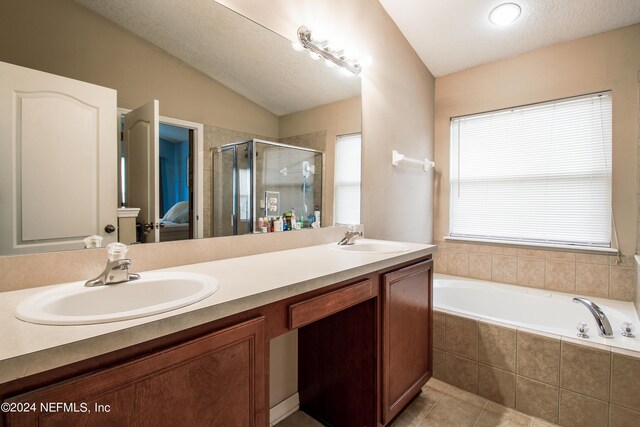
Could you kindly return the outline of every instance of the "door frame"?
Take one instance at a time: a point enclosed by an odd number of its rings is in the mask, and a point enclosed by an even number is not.
[[[204,124],[193,122],[160,115],[159,118],[159,123],[194,130],[194,148],[193,153],[189,153],[193,156],[194,178],[194,205],[194,209],[192,213],[192,218],[194,226],[194,236],[191,238],[203,238],[204,234],[204,176],[203,172],[204,164]],[[121,186],[121,171],[120,169],[122,153],[121,152],[120,139],[122,131],[121,126],[123,114],[126,114],[132,110],[118,107],[118,116],[117,125],[119,130],[118,133],[118,192],[120,192]]]

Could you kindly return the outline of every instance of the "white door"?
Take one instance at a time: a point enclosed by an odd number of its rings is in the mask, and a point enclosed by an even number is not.
[[[159,242],[159,201],[156,195],[159,183],[159,102],[155,100],[126,114],[124,122],[124,137],[126,173],[126,195],[128,207],[140,208],[137,221],[146,226],[146,243]]]
[[[18,254],[83,248],[83,239],[90,235],[101,235],[104,245],[116,240],[117,178],[116,140],[117,92],[111,89],[6,63],[0,62],[0,176],[0,254]]]

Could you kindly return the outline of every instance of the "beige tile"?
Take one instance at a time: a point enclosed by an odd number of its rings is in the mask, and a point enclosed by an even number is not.
[[[545,260],[537,258],[530,258],[518,257],[518,275],[517,284],[530,287],[543,288],[545,287]]]
[[[609,411],[609,427],[634,427],[640,425],[640,412],[633,411],[616,405],[611,404]]]
[[[636,269],[634,268],[611,266],[610,277],[610,298],[626,301],[631,301],[634,299],[635,291]]]
[[[493,247],[488,245],[474,244],[469,244],[468,247],[468,251],[471,252],[480,253],[484,253],[489,254],[493,252]]]
[[[516,378],[516,409],[530,415],[555,423],[558,421],[558,406],[559,400],[558,389],[559,388],[518,376]]]
[[[445,348],[445,313],[433,310],[433,347],[444,350]]]
[[[565,292],[574,292],[576,284],[576,264],[571,262],[558,261],[552,260],[546,260],[546,288],[548,289]]]
[[[518,255],[518,250],[516,247],[506,246],[494,246],[491,251],[495,254],[501,255],[516,256]]]
[[[557,426],[557,424],[551,423],[534,417],[532,422],[531,427],[553,427]]]
[[[482,412],[487,403],[487,401],[479,396],[450,387],[435,406],[418,425],[422,427],[443,426],[470,427],[474,426],[479,416]]]
[[[432,378],[423,386],[423,390],[430,389],[431,389],[435,390],[439,392],[443,392],[448,389],[452,387],[451,386],[442,380]]]
[[[586,295],[608,298],[609,282],[609,265],[576,263],[576,293]]]
[[[477,393],[478,371],[478,363],[474,361],[448,353],[446,353],[446,366],[445,379],[447,383],[466,391],[473,393]]]
[[[576,259],[576,255],[574,252],[562,251],[547,251],[546,254],[546,258],[551,260],[570,261],[575,261]]]
[[[485,253],[473,253],[473,252],[469,254],[469,277],[477,279],[487,280],[491,280],[492,276],[492,255]]]
[[[490,366],[497,367],[510,372],[515,372],[516,364],[516,330],[501,327],[483,322],[479,322],[478,347],[478,360]]]
[[[610,265],[614,266],[623,267],[636,267],[636,263],[633,255],[622,255],[621,253],[620,258],[620,264],[618,261],[618,257],[614,256],[609,256],[609,261]],[[640,204],[639,206],[639,211],[640,209]]]
[[[445,380],[445,372],[446,367],[445,356],[445,352],[434,347],[433,352],[433,377],[440,380]]]
[[[411,424],[417,425],[443,396],[445,392],[445,389],[439,390],[433,388],[425,387],[421,393],[402,411],[401,418],[403,418]]]
[[[409,419],[405,418],[403,414],[402,414],[394,420],[390,425],[390,427],[416,427],[417,425],[409,420]]]
[[[436,273],[448,274],[448,268],[449,250],[445,249],[439,249],[434,255],[434,269]]]
[[[447,352],[451,352],[464,357],[477,361],[478,357],[478,321],[468,319],[450,314],[445,314],[445,348]]]
[[[517,282],[518,264],[518,258],[515,256],[495,255],[494,253],[492,260],[492,280],[500,282],[515,284]]]
[[[471,244],[458,242],[454,241],[449,241],[448,244],[448,248],[454,251],[460,251],[467,252],[469,251],[469,247],[472,246]]]
[[[600,264],[609,265],[610,260],[608,255],[600,255],[594,254],[576,253],[576,262],[580,263],[593,264]]]
[[[465,251],[456,251],[452,250],[449,252],[447,268],[449,274],[467,277],[468,276],[469,268],[469,253]]]
[[[611,392],[610,402],[636,411],[640,411],[640,381],[637,379],[640,378],[640,359],[617,354],[613,354]]]
[[[556,386],[558,386],[560,354],[560,341],[558,340],[518,331],[517,334],[517,373],[532,379]]]
[[[277,424],[275,425],[278,427],[320,427],[323,425],[302,411],[298,410]]]
[[[532,249],[518,249],[518,256],[521,257],[537,258],[544,259],[546,258],[546,251],[542,250]]]
[[[532,422],[532,417],[492,402],[488,402],[485,408],[478,419],[475,427],[529,427]]]
[[[568,427],[581,427],[585,426],[594,427],[607,427],[608,423],[608,404],[605,402],[565,390],[561,389],[560,394],[559,417],[559,424]]]
[[[506,406],[515,407],[515,374],[485,365],[480,363],[478,366],[478,395]]]
[[[605,401],[609,400],[609,388],[611,375],[610,371],[611,363],[611,354],[610,352],[573,344],[562,342],[561,349],[561,366],[560,387]]]

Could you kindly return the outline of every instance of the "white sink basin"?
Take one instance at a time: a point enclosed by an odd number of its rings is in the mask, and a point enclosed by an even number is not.
[[[16,317],[27,322],[51,325],[78,325],[102,323],[143,317],[172,310],[195,303],[215,293],[219,287],[218,281],[210,276],[194,273],[170,272],[141,273],[141,279],[119,284],[91,287],[85,287],[82,281],[59,286],[36,294],[24,300],[17,306]]]
[[[404,244],[384,241],[367,239],[357,239],[353,245],[339,245],[335,243],[328,245],[328,248],[338,251],[354,253],[368,253],[383,254],[404,252],[409,250],[409,246]]]

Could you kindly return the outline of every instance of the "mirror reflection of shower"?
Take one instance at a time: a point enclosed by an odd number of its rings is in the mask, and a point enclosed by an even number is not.
[[[213,185],[212,227],[214,237],[223,236],[318,227],[322,205],[322,189],[323,153],[315,150],[256,139],[226,145],[212,149]]]

